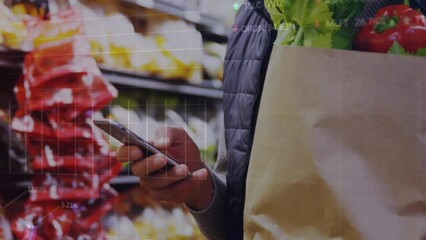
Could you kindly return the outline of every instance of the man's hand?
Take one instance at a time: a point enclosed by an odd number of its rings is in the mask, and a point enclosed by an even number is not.
[[[150,194],[158,200],[164,200],[179,203],[184,203],[190,207],[197,210],[201,210],[208,207],[213,197],[213,183],[210,174],[201,160],[199,150],[196,145],[183,129],[177,128],[159,128],[156,133],[155,142],[152,144],[161,151],[175,160],[182,165],[173,168],[166,172],[157,172],[166,166],[167,162],[164,154],[156,154],[144,159],[143,152],[139,147],[133,146],[121,146],[117,152],[117,159],[121,162],[130,162],[132,173],[140,178],[140,185],[149,190]],[[189,172],[192,172],[192,178],[187,178]]]

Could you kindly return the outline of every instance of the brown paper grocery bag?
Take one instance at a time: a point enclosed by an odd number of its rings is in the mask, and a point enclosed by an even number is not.
[[[263,92],[247,180],[244,229],[246,239],[286,239],[311,240],[334,239],[357,240],[426,240],[426,59],[360,52],[276,46],[273,51]]]

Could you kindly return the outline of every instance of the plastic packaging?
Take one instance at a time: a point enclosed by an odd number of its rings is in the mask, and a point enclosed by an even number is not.
[[[71,71],[68,75],[54,79],[50,79],[48,86],[40,86],[36,88],[31,87],[27,80],[19,80],[15,89],[15,93],[19,104],[21,108],[28,112],[39,111],[47,111],[55,109],[61,112],[61,118],[71,120],[87,111],[99,110],[103,107],[110,101],[118,95],[116,88],[106,81],[99,71],[95,72],[75,73]]]
[[[27,25],[29,36],[33,41],[34,48],[36,49],[45,44],[59,41],[63,39],[68,39],[77,36],[81,36],[82,32],[82,24],[81,17],[78,10],[74,8],[71,8],[66,10],[62,10],[55,14],[50,14],[50,21],[46,21],[39,19],[32,19],[27,21]]]
[[[51,239],[88,239],[92,240],[99,239],[105,239],[105,232],[101,223],[102,217],[112,209],[115,203],[118,193],[105,183],[100,192],[100,198],[96,199],[89,199],[86,201],[72,201],[68,200],[39,202],[36,203],[29,201],[25,203],[23,212],[13,221],[12,226],[13,232],[18,239],[32,240]]]
[[[46,137],[42,139],[28,136],[24,136],[27,149],[30,156],[35,156],[37,155],[49,157],[61,155],[62,156],[89,156],[96,155],[108,149],[103,150],[104,146],[106,149],[108,146],[103,144],[101,145],[96,142],[92,140],[85,140],[79,139],[77,142],[76,139],[68,140],[63,140],[59,141],[55,138],[48,138]]]
[[[108,148],[108,145],[102,132],[97,128],[93,128],[90,123],[92,120],[84,116],[78,118],[71,122],[65,120],[61,117],[59,112],[51,111],[46,118],[45,114],[30,114],[26,113],[20,109],[16,114],[12,122],[12,127],[15,131],[23,133],[29,137],[39,141],[48,143],[52,142],[57,143],[57,141],[75,141],[78,146],[78,141],[89,141],[94,143],[103,148]],[[105,155],[108,153],[108,149],[105,149],[99,152]],[[45,122],[48,118],[49,122]],[[43,123],[42,120],[45,120]]]
[[[43,240],[38,234],[40,230],[38,227],[42,219],[44,211],[42,204],[25,203],[23,212],[16,217],[12,223],[12,230],[14,235],[17,239],[36,240]]]
[[[72,201],[82,201],[97,198],[99,197],[99,176],[88,173],[70,174],[69,175],[63,174],[57,175],[55,174],[48,173],[41,175],[34,175],[32,186],[38,187],[39,191],[32,191],[30,194],[30,201],[35,202],[40,202],[57,200]]]
[[[72,209],[64,208],[58,202],[36,203],[27,202],[24,206],[23,212],[12,222],[12,231],[17,239],[33,240],[54,239],[72,239],[70,235],[71,233],[71,228],[76,216]]]
[[[31,54],[27,54],[24,63],[24,75],[29,81],[31,87],[35,87],[40,86],[52,79],[75,72],[96,71],[97,67],[93,59],[87,56],[90,50],[90,45],[85,39],[77,38],[67,39],[43,45],[42,47],[35,49]]]
[[[53,155],[51,156],[36,156],[32,158],[32,162],[31,166],[34,171],[38,172],[42,171],[43,172],[47,171],[52,172],[71,173],[77,173],[86,172],[95,173],[100,171],[100,169],[105,169],[112,166],[115,166],[115,159],[111,156],[59,156]],[[105,173],[103,171],[99,173]]]
[[[24,23],[15,16],[8,8],[8,7],[3,4],[3,2],[0,2],[0,44],[3,44],[10,48],[26,50],[28,47],[25,39],[27,39],[28,33]]]
[[[110,151],[108,143],[100,130],[91,126],[92,112],[103,108],[117,95],[117,91],[102,75],[94,59],[90,57],[90,45],[87,39],[80,37],[82,33],[82,22],[77,10],[71,9],[50,16],[50,21],[28,19],[29,34],[34,44],[35,50],[26,56],[24,63],[24,73],[17,83],[15,90],[19,108],[12,122],[13,129],[20,133],[29,154],[30,165],[34,171],[32,185],[36,190],[30,192],[30,197],[24,208],[24,212],[13,221],[12,229],[18,239],[39,240],[43,239],[84,240],[105,239],[105,232],[101,223],[102,217],[112,208],[116,193],[108,187],[107,182],[121,171],[121,165]]]
[[[118,193],[107,184],[105,184],[101,191],[100,198],[95,200],[91,200],[85,203],[79,207],[79,218],[76,222],[76,227],[85,231],[90,231],[97,227],[103,227],[99,224],[101,221],[102,217],[106,215],[114,206],[117,200]]]
[[[38,202],[56,200],[62,200],[79,201],[99,198],[99,189],[102,189],[106,183],[107,183],[121,171],[121,164],[114,158],[112,158],[108,161],[105,159],[98,164],[91,162],[90,170],[86,172],[79,172],[75,171],[66,173],[66,169],[57,169],[57,174],[47,173],[39,175],[34,175],[32,187],[33,186],[37,187],[41,191],[34,191],[30,193],[30,200],[34,202]],[[73,170],[70,163],[68,170]]]

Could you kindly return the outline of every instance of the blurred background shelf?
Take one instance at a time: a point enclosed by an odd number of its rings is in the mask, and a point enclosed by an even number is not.
[[[167,80],[151,77],[147,77],[145,74],[132,70],[117,69],[101,65],[100,68],[105,77],[114,84],[123,87],[147,89],[192,96],[197,96],[221,100],[223,95],[222,88],[222,82],[219,80],[204,80],[199,84],[193,84],[177,80]],[[7,74],[7,78],[14,82],[7,81],[7,89],[2,89],[8,91],[12,90],[17,77],[22,74],[22,66],[23,58],[25,53],[20,51],[10,50],[0,46],[0,73],[2,73],[5,78]]]
[[[219,80],[205,80],[200,84],[195,84],[187,83],[183,81],[175,80],[165,80],[148,77],[136,71],[126,70],[118,70],[104,66],[101,66],[100,68],[104,76],[111,82],[116,85],[119,85],[125,87],[149,89],[154,90],[173,93],[217,99],[222,99],[223,93],[221,88],[223,83]]]
[[[16,173],[12,174],[4,174],[4,175],[10,176],[10,181],[3,181],[0,185],[0,192],[4,193],[7,192],[7,198],[10,199],[16,198],[18,196],[23,197],[23,193],[29,192],[32,185],[31,178],[35,175],[31,174],[19,174]],[[119,192],[125,191],[139,184],[139,178],[135,176],[130,175],[126,175],[123,173],[121,173],[125,175],[120,175],[114,178],[109,182],[111,186]],[[2,179],[5,179],[3,175]]]
[[[160,12],[174,16],[196,25],[198,30],[200,31],[205,39],[208,40],[221,43],[226,43],[228,39],[231,29],[226,27],[222,21],[213,17],[209,16],[204,12],[196,9],[187,8],[181,5],[179,6],[176,4],[162,0],[121,0],[122,4],[133,6],[152,9]]]

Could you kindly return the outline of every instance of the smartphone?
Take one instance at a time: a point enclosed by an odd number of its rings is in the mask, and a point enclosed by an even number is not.
[[[116,139],[122,143],[126,145],[131,145],[138,146],[144,153],[144,157],[148,157],[155,154],[160,153],[164,155],[167,160],[167,164],[163,170],[166,171],[170,170],[170,169],[179,165],[174,159],[168,156],[142,138],[137,135],[118,122],[111,120],[104,119],[102,120],[93,120],[94,125],[95,125],[108,134]],[[192,175],[190,172],[188,177],[191,177]]]

